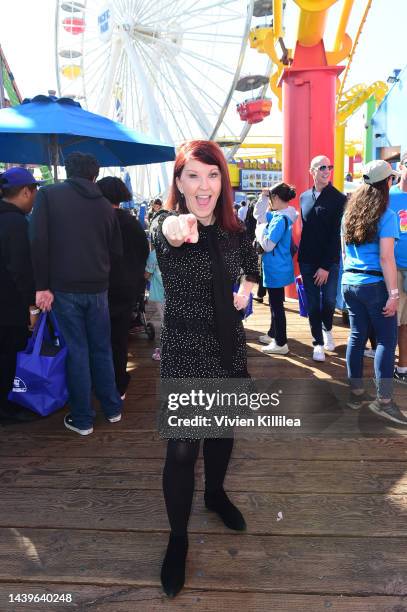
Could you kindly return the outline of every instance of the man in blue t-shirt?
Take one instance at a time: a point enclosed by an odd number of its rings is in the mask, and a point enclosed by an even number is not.
[[[396,244],[395,249],[395,255],[398,272],[398,287],[400,296],[398,310],[398,334],[399,356],[398,364],[395,369],[394,378],[398,381],[407,384],[407,150],[401,156],[399,170],[401,175],[400,182],[391,188],[390,193],[390,201],[389,206],[397,215],[399,230],[399,239]]]

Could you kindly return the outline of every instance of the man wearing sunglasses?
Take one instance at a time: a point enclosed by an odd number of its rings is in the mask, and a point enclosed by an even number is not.
[[[395,369],[394,376],[395,380],[402,383],[407,384],[407,150],[401,156],[399,167],[400,177],[399,183],[390,188],[390,196],[389,207],[397,214],[399,229],[399,239],[396,243],[395,248],[395,256],[397,269],[399,296],[398,313],[398,337],[399,355],[398,364]]]
[[[313,341],[313,360],[318,361],[325,361],[325,350],[333,351],[335,346],[332,334],[333,315],[335,310],[339,268],[340,246],[340,227],[346,197],[331,184],[331,175],[333,167],[329,159],[322,154],[312,159],[310,166],[310,173],[313,178],[314,184],[312,188],[301,194],[300,203],[302,222],[302,233],[299,247],[298,260],[308,303],[309,320]]]

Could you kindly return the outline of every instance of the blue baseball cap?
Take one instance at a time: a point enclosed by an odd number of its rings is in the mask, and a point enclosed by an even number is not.
[[[0,186],[7,187],[16,187],[32,185],[40,185],[45,181],[38,181],[34,178],[33,174],[24,168],[18,167],[13,167],[0,174]]]

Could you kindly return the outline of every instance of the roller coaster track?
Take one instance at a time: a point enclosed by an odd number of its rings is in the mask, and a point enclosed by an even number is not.
[[[357,31],[349,57],[341,83],[337,98],[338,102],[338,110],[341,103],[341,100],[344,90],[345,83],[347,78],[360,37],[369,12],[373,2],[373,0],[367,0],[366,7]]]
[[[346,123],[347,119],[357,111],[371,96],[375,97],[377,104],[381,103],[387,93],[388,89],[387,85],[382,81],[377,81],[368,86],[362,83],[354,86],[345,92],[343,92],[337,106],[337,125],[342,125]]]

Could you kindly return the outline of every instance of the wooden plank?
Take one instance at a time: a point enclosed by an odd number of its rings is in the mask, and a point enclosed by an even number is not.
[[[407,505],[407,496],[398,495],[356,495],[248,493],[231,493],[231,497],[246,518],[249,534],[304,536],[349,536],[407,538],[407,524],[405,520]],[[70,528],[114,530],[118,533],[126,531],[163,531],[168,529],[168,521],[161,491],[124,490],[60,489],[19,489],[0,489],[0,526],[18,528]],[[207,511],[204,506],[202,491],[195,495],[194,507],[189,524],[189,531],[197,533],[228,533],[227,529],[216,515]],[[32,500],[32,505],[27,503],[27,499]]]
[[[407,495],[407,462],[387,462],[298,461],[286,460],[246,459],[232,458],[226,476],[226,487],[228,491],[288,493],[341,494],[382,494]],[[0,487],[20,488],[85,489],[124,489],[161,490],[164,459],[118,458],[105,457],[102,462],[98,457],[93,458],[61,457],[3,457],[0,463]],[[203,460],[199,457],[195,469],[196,478],[195,485],[197,490],[203,490]]]
[[[156,458],[165,456],[166,441],[160,438],[156,431],[137,431],[129,434],[115,431],[101,432],[95,432],[91,436],[84,438],[72,434],[65,429],[59,426],[52,432],[31,433],[28,426],[21,427],[13,426],[0,430],[0,457],[20,456],[42,457],[46,456],[51,457],[127,457]]]
[[[10,604],[10,594],[24,593],[33,595],[72,594],[73,604],[65,603],[47,604],[41,609],[48,612],[59,612],[63,610],[97,610],[97,612],[164,612],[168,611],[177,612],[192,610],[196,612],[214,612],[214,610],[241,610],[245,612],[268,612],[272,610],[279,612],[326,612],[330,609],[334,612],[404,612],[407,605],[407,598],[390,596],[350,597],[323,595],[295,595],[288,593],[281,594],[252,592],[212,591],[185,588],[174,600],[168,600],[159,587],[143,587],[113,586],[109,587],[73,584],[46,586],[42,583],[25,583],[0,583],[0,609],[9,612],[32,612],[40,609],[32,604]]]
[[[37,422],[0,429],[0,611],[4,609],[2,594],[46,587],[50,593],[74,591],[77,598],[74,609],[92,609],[109,612],[192,609],[203,610],[226,609],[300,611],[336,610],[354,612],[395,612],[406,607],[407,533],[404,519],[407,501],[407,431],[381,423],[365,409],[360,414],[336,409],[322,389],[339,388],[335,379],[345,378],[345,349],[349,331],[336,316],[334,334],[338,347],[322,365],[313,362],[309,323],[297,315],[298,304],[287,302],[290,353],[286,358],[263,355],[257,337],[268,329],[270,319],[269,306],[255,305],[255,314],[247,323],[249,369],[253,376],[283,381],[286,409],[308,421],[297,435],[281,432],[240,436],[236,442],[225,486],[248,520],[248,534],[227,531],[215,514],[207,512],[203,505],[203,464],[200,458],[195,469],[197,489],[190,524],[190,546],[186,588],[176,600],[168,603],[159,586],[159,570],[168,535],[168,524],[161,489],[161,475],[166,445],[156,431],[155,396],[159,365],[150,358],[154,345],[143,336],[131,337],[129,368],[133,375],[126,402],[123,421],[113,426],[105,422],[99,411],[93,436],[83,438],[63,429],[63,411]],[[397,396],[406,398],[407,389],[395,386]],[[318,378],[318,402],[310,402]],[[366,359],[366,376],[371,376],[373,363]],[[19,603],[14,610],[25,610]]]
[[[372,541],[364,538],[292,538],[283,536],[267,537],[236,534],[226,535],[209,535],[191,534],[186,581],[186,588],[198,589],[248,591],[324,595],[407,595],[407,539],[399,538],[395,547],[393,541],[386,538],[376,538]],[[0,581],[13,581],[17,575],[21,582],[44,582],[49,586],[56,582],[89,584],[110,586],[117,585],[158,587],[160,567],[167,541],[167,535],[160,533],[142,533],[77,530],[27,529],[0,529]]]
[[[53,432],[43,433],[31,433],[28,426],[20,427],[5,427],[0,433],[0,457],[30,456],[35,457],[72,457],[161,458],[165,456],[166,441],[160,438],[156,431],[141,431],[125,432],[115,430],[101,431],[96,430],[91,436],[83,438],[59,427]],[[407,459],[407,444],[406,437],[400,435],[398,431],[389,430],[389,433],[380,437],[375,436],[357,437],[357,432],[352,436],[342,437],[328,434],[320,437],[292,437],[288,440],[268,435],[258,435],[248,438],[243,436],[235,441],[233,452],[233,458],[295,460],[308,461],[315,460],[334,461],[358,461],[362,460],[377,461],[398,461]]]

